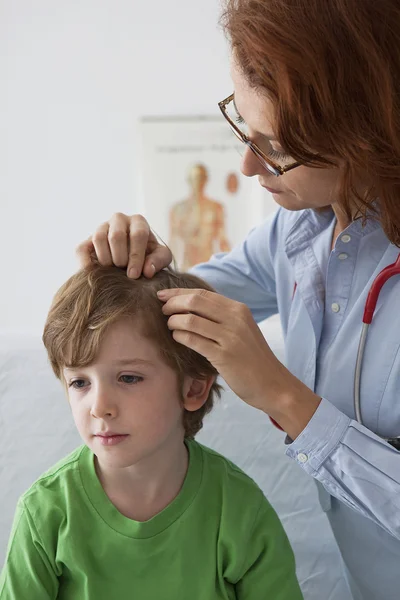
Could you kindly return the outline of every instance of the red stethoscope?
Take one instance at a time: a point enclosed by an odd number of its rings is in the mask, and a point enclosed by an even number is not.
[[[393,276],[400,274],[400,252],[396,261],[383,269],[376,277],[372,284],[366,300],[362,322],[362,327],[358,349],[356,363],[354,379],[354,408],[357,421],[363,425],[360,402],[360,395],[361,377],[363,360],[368,331],[370,325],[372,321],[379,295],[384,284]],[[400,450],[400,436],[393,438],[383,438],[390,444],[398,450]],[[270,417],[271,422],[279,429],[283,431],[282,427],[272,418]],[[297,286],[295,282],[293,297]]]

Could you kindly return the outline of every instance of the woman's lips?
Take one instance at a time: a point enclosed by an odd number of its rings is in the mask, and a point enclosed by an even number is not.
[[[279,194],[283,192],[281,191],[270,188],[269,187],[262,184],[261,184],[263,188],[264,188],[269,192],[273,194]]]

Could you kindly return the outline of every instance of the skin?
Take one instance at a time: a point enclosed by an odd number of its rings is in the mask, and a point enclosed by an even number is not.
[[[176,340],[206,356],[240,398],[274,418],[293,440],[307,425],[322,400],[288,371],[275,357],[259,330],[247,306],[204,290],[174,290],[163,291],[159,298],[165,302],[163,310],[169,317],[169,325]],[[135,277],[142,273],[149,278],[173,260],[169,249],[157,243],[146,220],[140,214],[130,217],[118,213],[100,227],[94,235],[79,246],[77,251],[82,267],[96,255],[101,263],[127,267],[129,276]],[[245,149],[241,165],[242,174],[251,177],[257,176],[261,186],[275,190],[273,197],[276,202],[288,210],[316,209],[331,206],[336,216],[336,225],[332,241],[332,248],[337,236],[350,224],[338,206],[339,169],[316,169],[300,166],[277,178],[265,170],[252,151]],[[251,134],[251,139],[263,149],[269,147],[282,152],[274,133],[274,114],[271,102],[262,94],[250,87],[234,60],[231,69],[237,108],[246,122]]]
[[[127,517],[140,521],[148,520],[172,502],[181,488],[188,468],[188,457],[184,439],[182,416],[184,408],[191,411],[199,409],[207,399],[214,378],[202,381],[185,376],[182,391],[178,385],[178,378],[174,370],[161,359],[157,346],[140,333],[137,326],[130,321],[123,320],[111,326],[106,333],[94,362],[84,367],[74,368],[65,368],[63,372],[73,417],[78,431],[84,442],[95,454],[96,471],[106,493],[118,510]],[[120,444],[108,446],[102,445],[99,433],[107,431],[128,435]]]
[[[339,169],[316,169],[300,166],[279,177],[275,177],[265,169],[252,151],[246,147],[241,164],[241,170],[244,175],[250,177],[257,176],[261,187],[277,190],[272,194],[276,203],[288,210],[295,211],[306,209],[320,209],[330,205],[335,213],[337,220],[337,234],[348,226],[348,221],[343,215],[337,203],[340,173]],[[274,135],[274,113],[273,106],[266,96],[256,92],[247,82],[240,70],[233,61],[231,71],[235,92],[235,103],[240,115],[248,125],[252,141],[268,152],[269,147],[278,152],[285,153]],[[291,158],[287,155],[287,163],[293,162]]]

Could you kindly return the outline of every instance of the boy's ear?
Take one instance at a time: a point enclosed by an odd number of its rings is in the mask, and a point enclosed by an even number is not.
[[[211,387],[216,380],[216,376],[210,376],[205,379],[195,379],[185,375],[182,392],[184,408],[189,411],[196,411],[204,405],[208,398]]]

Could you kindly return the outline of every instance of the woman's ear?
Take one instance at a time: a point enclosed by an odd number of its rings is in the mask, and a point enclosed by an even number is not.
[[[204,379],[195,379],[185,375],[182,392],[184,408],[187,410],[192,412],[197,410],[203,406],[208,399],[211,387],[216,380],[216,376],[210,376]]]

